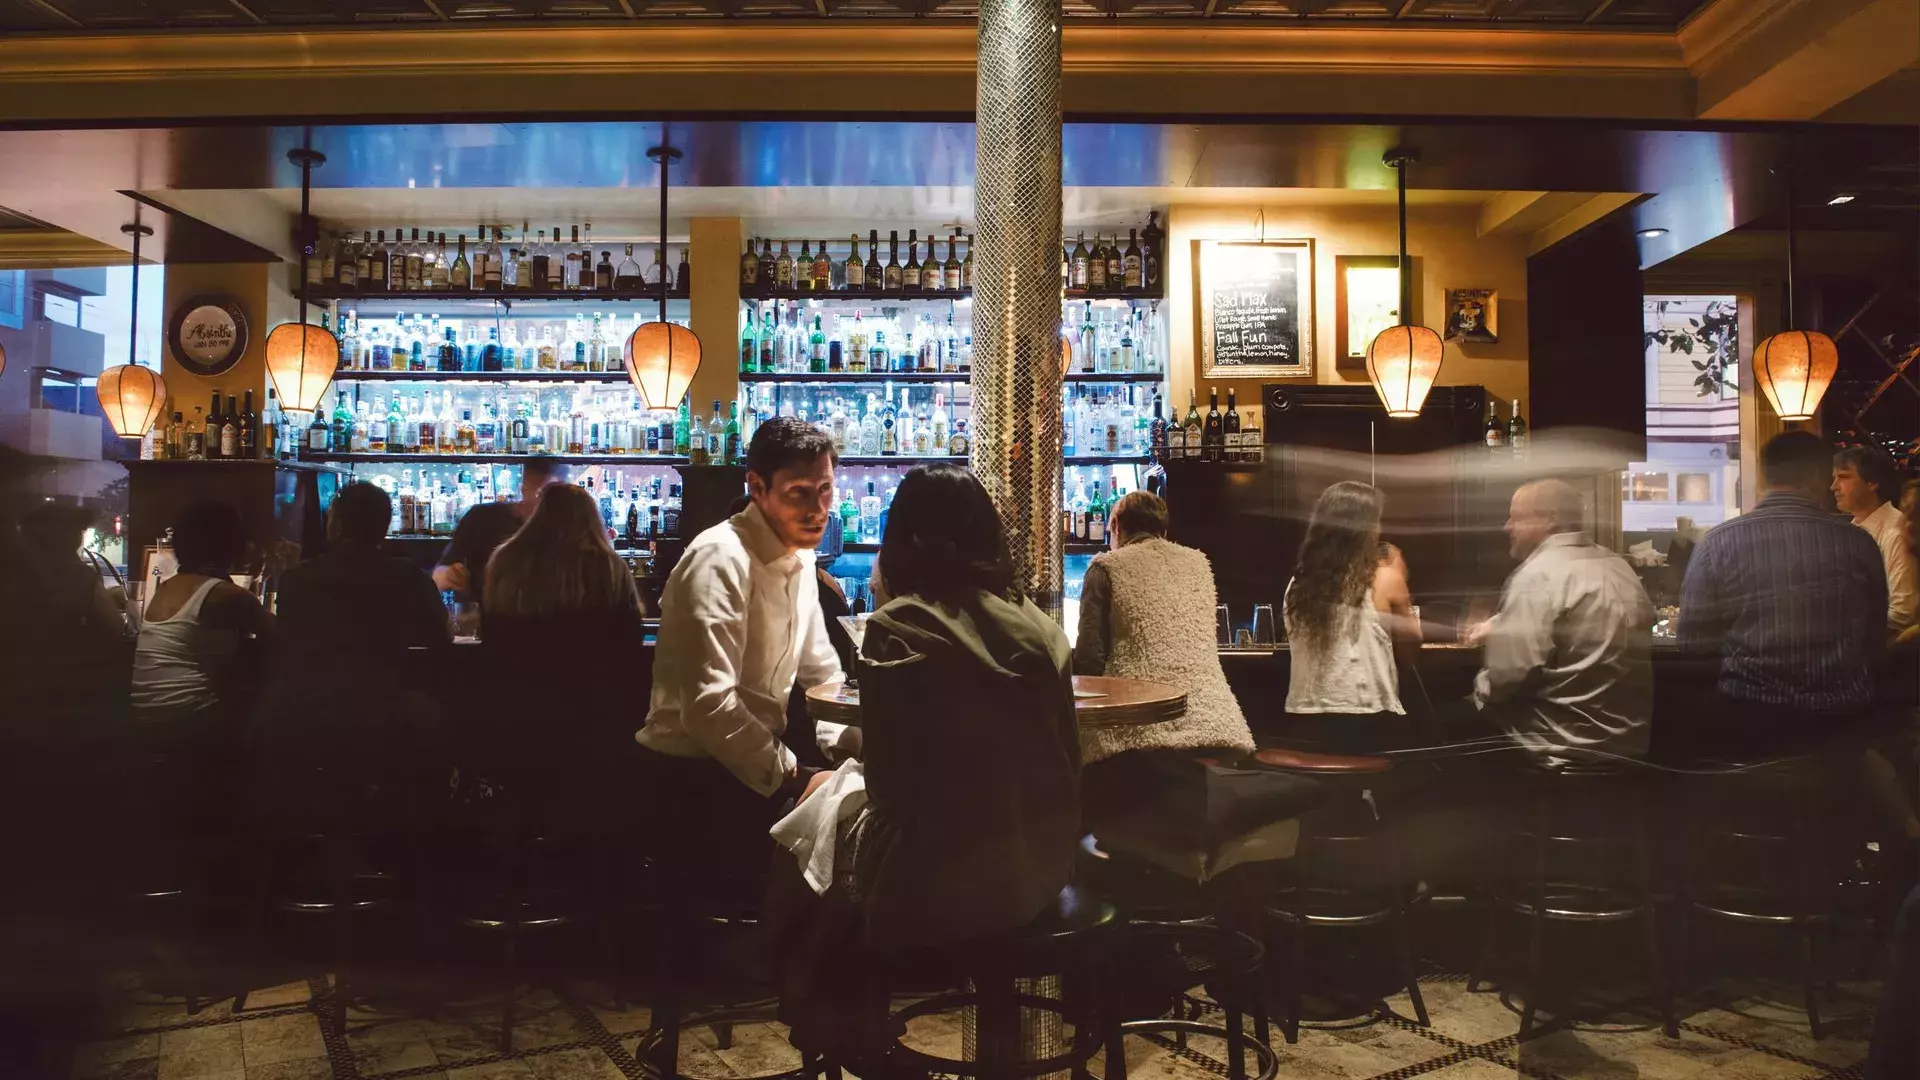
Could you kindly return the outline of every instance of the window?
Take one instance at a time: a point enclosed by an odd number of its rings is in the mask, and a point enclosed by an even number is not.
[[[1632,464],[1624,481],[1622,527],[1630,540],[1673,533],[1679,516],[1688,517],[1706,529],[1739,512],[1740,396],[1740,308],[1736,297],[1723,294],[1651,295],[1643,297],[1643,339],[1646,400],[1647,461]]]

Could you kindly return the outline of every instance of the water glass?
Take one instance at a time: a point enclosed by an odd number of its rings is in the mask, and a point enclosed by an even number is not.
[[[1230,646],[1233,642],[1232,626],[1228,604],[1218,604],[1216,610],[1216,637],[1218,646]]]
[[[1255,606],[1252,625],[1252,638],[1255,645],[1269,646],[1277,643],[1274,610],[1272,604],[1259,604]]]
[[[1248,628],[1241,628],[1236,631],[1235,642],[1237,648],[1250,649],[1254,647],[1254,636],[1252,630]]]
[[[461,642],[477,641],[480,633],[480,605],[474,602],[457,602],[449,606],[451,627],[454,640]]]

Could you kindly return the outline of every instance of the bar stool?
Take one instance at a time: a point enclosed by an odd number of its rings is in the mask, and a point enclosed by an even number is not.
[[[1798,939],[1804,1002],[1813,1039],[1824,1037],[1817,993],[1821,981],[1817,935],[1830,931],[1834,921],[1833,877],[1821,867],[1818,818],[1827,803],[1828,772],[1817,759],[1805,758],[1754,764],[1719,761],[1708,764],[1710,771],[1688,781],[1688,823],[1683,926],[1690,929],[1695,915],[1722,923],[1777,927],[1793,931]]]
[[[1545,952],[1549,924],[1604,925],[1640,921],[1651,989],[1660,1008],[1664,1034],[1678,1037],[1673,996],[1662,958],[1655,893],[1653,889],[1646,807],[1653,786],[1630,766],[1530,762],[1520,771],[1529,807],[1522,821],[1504,840],[1519,849],[1500,864],[1526,867],[1521,878],[1499,885],[1486,903],[1485,935],[1481,955],[1468,979],[1468,991],[1477,990],[1497,944],[1500,912],[1510,911],[1527,919],[1528,960],[1519,1038],[1524,1041],[1532,1035],[1537,1007],[1548,996],[1549,973]],[[1615,875],[1582,873],[1597,863],[1605,868],[1608,856],[1626,859],[1624,873]],[[1570,866],[1555,861],[1556,853],[1581,856]],[[1588,820],[1574,820],[1575,809],[1585,811]]]
[[[1400,977],[1421,1026],[1431,1024],[1412,959],[1407,910],[1416,893],[1402,872],[1395,830],[1382,814],[1381,786],[1394,769],[1387,757],[1330,755],[1288,748],[1258,750],[1254,759],[1263,767],[1317,779],[1333,794],[1328,805],[1302,819],[1302,843],[1307,855],[1264,913],[1270,925],[1284,930],[1288,939],[1289,1006],[1284,1026],[1288,1043],[1298,1040],[1305,964],[1305,934],[1310,929],[1362,929],[1384,925],[1391,932]]]

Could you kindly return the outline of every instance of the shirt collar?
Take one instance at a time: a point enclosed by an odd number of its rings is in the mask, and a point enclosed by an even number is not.
[[[1529,561],[1547,551],[1559,548],[1589,546],[1593,544],[1592,536],[1582,530],[1551,535],[1542,540],[1526,561]]]
[[[1775,491],[1762,497],[1755,509],[1771,508],[1805,510],[1818,513],[1822,510],[1811,500],[1796,494],[1784,491]]]
[[[751,504],[731,519],[747,551],[754,560],[763,565],[783,570],[808,567],[813,563],[813,551],[790,552],[775,534],[757,504]]]
[[[1891,501],[1886,501],[1857,523],[1861,527],[1876,534],[1885,526],[1893,522],[1900,515],[1898,509]]]

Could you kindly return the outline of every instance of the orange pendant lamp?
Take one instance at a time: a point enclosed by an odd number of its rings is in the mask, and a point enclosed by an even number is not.
[[[96,394],[103,413],[117,435],[123,438],[141,438],[148,432],[160,416],[167,398],[166,386],[159,372],[135,363],[138,331],[140,247],[142,237],[152,235],[152,228],[139,223],[137,205],[134,223],[122,226],[122,231],[132,238],[131,310],[128,363],[104,369],[96,380]]]
[[[673,274],[664,271],[661,276],[658,320],[635,328],[625,344],[624,359],[628,377],[652,409],[676,409],[684,398],[701,361],[701,342],[689,328],[667,322],[667,302]],[[667,240],[668,172],[670,164],[683,158],[682,152],[666,143],[663,131],[663,144],[647,150],[647,156],[660,166],[660,236],[663,272],[665,265],[665,245]]]
[[[1826,334],[1817,331],[1791,329],[1775,334],[1764,341],[1755,349],[1754,364],[1757,382],[1776,413],[1785,421],[1806,421],[1812,419],[1837,370],[1839,360],[1836,345]],[[1796,237],[1793,216],[1793,188],[1789,183],[1787,213],[1787,321],[1791,326],[1795,316],[1794,271]]]
[[[305,148],[289,150],[288,159],[302,169],[301,208],[299,224],[301,242],[300,279],[302,283],[297,321],[273,328],[265,342],[265,366],[284,408],[309,413],[318,408],[339,364],[339,338],[323,327],[307,324],[306,270],[317,244],[318,232],[309,212],[311,169],[326,162],[324,154]]]
[[[1411,324],[1411,274],[1407,251],[1406,168],[1417,160],[1417,153],[1408,149],[1390,150],[1383,161],[1398,173],[1399,255],[1399,324],[1381,331],[1367,348],[1366,367],[1369,379],[1390,418],[1417,418],[1440,370],[1443,358],[1442,339],[1428,327]]]

